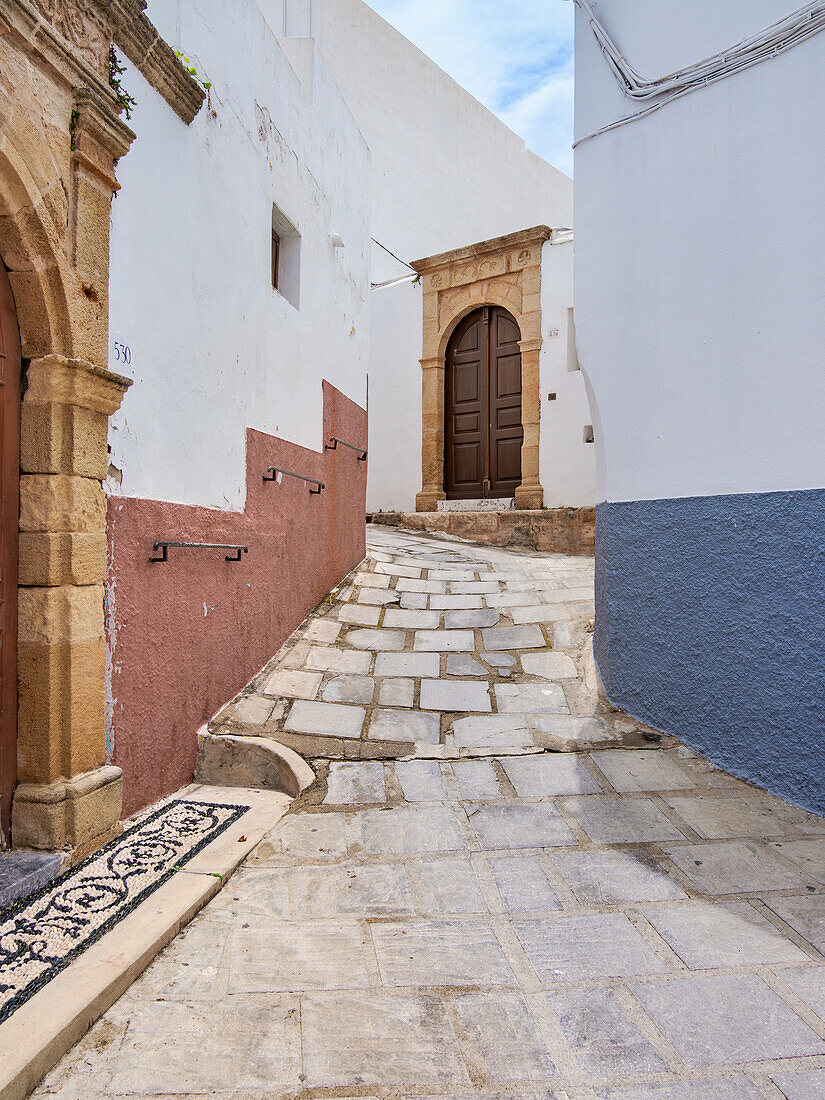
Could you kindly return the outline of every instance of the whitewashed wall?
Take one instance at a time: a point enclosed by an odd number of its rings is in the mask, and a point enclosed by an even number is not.
[[[289,43],[289,60],[254,0],[153,0],[147,11],[166,39],[193,59],[203,79],[213,82],[208,102],[188,129],[130,65],[123,82],[138,101],[131,124],[139,136],[117,171],[123,188],[114,204],[112,224],[110,366],[136,379],[110,431],[113,465],[119,472],[109,483],[115,493],[235,509],[243,508],[245,488],[245,429],[250,426],[320,450],[322,443],[322,377],[364,405],[369,341],[368,151],[312,39]],[[271,212],[273,201],[302,234],[300,310],[296,310],[270,287]],[[130,347],[131,363],[126,367],[115,355],[115,343]],[[347,247],[333,249],[331,233],[340,233]]]
[[[598,441],[606,466],[598,498],[621,501],[821,487],[825,465],[822,312],[825,284],[822,241],[825,225],[821,181],[825,175],[824,33],[769,61],[668,104],[647,117],[578,145],[576,153],[576,311],[580,358],[592,382],[603,425]],[[724,49],[789,15],[789,0],[694,0],[599,0],[599,13],[630,63],[646,78],[656,77]],[[579,16],[576,35],[576,132],[579,139],[634,110],[613,79],[585,20]]]
[[[320,0],[322,50],[371,150],[372,237],[405,262],[541,224],[564,228],[572,225],[572,181],[526,148],[522,140],[360,0]],[[421,291],[403,286],[374,292],[370,366],[370,414],[371,446],[368,503],[370,510],[412,510],[421,484],[421,369]],[[572,474],[567,484],[560,484],[555,472],[553,499],[566,504],[592,504],[592,450],[559,455],[566,431],[557,435],[544,467]],[[406,269],[379,246],[372,245],[372,279],[377,283],[403,275]],[[562,306],[545,298],[549,316],[562,312]],[[560,394],[555,420],[568,413]],[[563,291],[564,309],[571,303],[569,286]],[[566,388],[582,391],[579,377]],[[576,399],[570,406],[570,416],[579,416]],[[581,439],[582,420],[571,431]]]
[[[541,291],[543,343],[540,358],[541,402],[540,459],[540,475],[546,507],[592,506],[596,499],[595,445],[584,442],[584,430],[592,421],[583,375],[578,366],[572,320],[573,238],[569,235],[558,243],[545,242],[542,255],[542,287]],[[550,393],[555,393],[555,400],[549,401]]]

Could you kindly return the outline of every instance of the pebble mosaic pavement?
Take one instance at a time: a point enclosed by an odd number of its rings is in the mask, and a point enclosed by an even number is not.
[[[310,756],[319,777],[219,894],[34,1092],[37,1098],[100,1100],[104,1097],[351,1098],[497,1097],[514,1100],[825,1100],[825,821],[723,774],[680,744],[646,740],[646,731],[599,701],[586,653],[592,606],[592,560],[488,550],[372,528],[368,563],[295,636],[277,658],[214,723],[216,731],[274,736]]]

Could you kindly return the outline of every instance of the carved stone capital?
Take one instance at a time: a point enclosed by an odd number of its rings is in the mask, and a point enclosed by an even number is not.
[[[110,415],[119,409],[124,395],[133,382],[129,379],[83,360],[50,355],[30,362],[26,374],[27,386],[23,401],[27,404],[57,404],[74,405]]]

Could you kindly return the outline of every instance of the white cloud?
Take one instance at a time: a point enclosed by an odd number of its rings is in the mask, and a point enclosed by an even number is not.
[[[549,75],[538,88],[520,98],[505,109],[496,112],[505,123],[527,142],[528,146],[562,171],[572,176],[573,166],[573,153],[572,146],[574,81],[571,63],[565,70]]]
[[[371,6],[522,137],[530,148],[566,172],[571,172],[573,3],[564,0],[416,0],[368,0]]]

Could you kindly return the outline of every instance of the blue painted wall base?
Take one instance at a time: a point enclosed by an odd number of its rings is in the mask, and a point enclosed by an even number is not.
[[[754,782],[809,809],[825,814],[825,490],[600,504],[596,511],[596,659],[609,700],[636,718],[677,737],[735,775]]]

